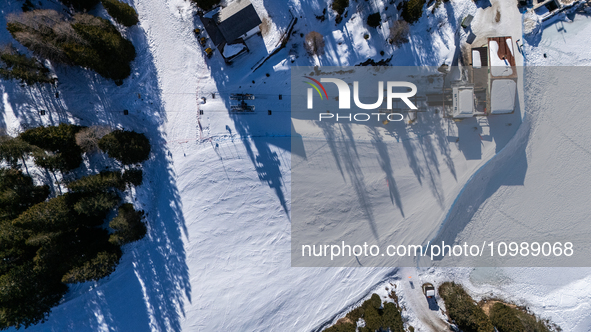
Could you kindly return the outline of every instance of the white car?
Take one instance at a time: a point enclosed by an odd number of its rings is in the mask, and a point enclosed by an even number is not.
[[[425,283],[422,285],[422,289],[424,294],[427,298],[431,298],[435,296],[435,290],[434,286],[430,283]]]

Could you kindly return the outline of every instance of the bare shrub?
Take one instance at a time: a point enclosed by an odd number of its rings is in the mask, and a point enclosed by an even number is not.
[[[83,129],[78,132],[75,136],[76,144],[85,152],[89,153],[98,150],[98,143],[101,138],[113,131],[109,127],[105,126],[92,126]]]
[[[498,22],[496,23],[500,22],[501,16],[501,14],[499,10],[497,9],[495,17],[495,22]]]
[[[82,44],[87,44],[87,42],[82,38],[76,32],[72,27],[70,23],[66,22],[60,22],[53,26],[52,29],[56,36],[55,39],[59,42],[70,43],[70,42]]]
[[[24,46],[33,51],[33,53],[42,58],[46,58],[52,61],[64,63],[71,64],[71,62],[63,50],[62,50],[53,44],[44,42],[44,41],[40,36],[33,33],[27,32],[14,32],[14,38]]]
[[[305,39],[304,46],[307,52],[312,55],[320,55],[324,54],[324,50],[325,44],[323,37],[321,34],[315,31],[311,31],[306,35]]]
[[[399,20],[394,22],[390,28],[389,41],[392,44],[398,47],[405,43],[409,42],[408,35],[409,37],[409,24],[403,20]]]
[[[101,28],[103,29],[107,29],[110,27],[108,23],[108,21],[104,20],[92,15],[84,13],[81,13],[74,15],[73,20],[74,18],[74,24],[81,24],[88,25]]]
[[[35,11],[26,12],[19,15],[11,14],[7,16],[7,28],[12,33],[14,38],[37,55],[57,62],[70,63],[65,52],[56,46],[56,42],[80,42],[82,40],[74,30],[70,27],[70,24],[64,21],[64,17],[59,13],[53,10],[33,10]]]
[[[43,34],[50,34],[53,26],[63,21],[63,15],[54,10],[44,10],[41,9],[37,10],[21,13],[23,14],[9,14],[7,17],[7,23],[11,23],[23,26],[38,31]]]
[[[266,15],[264,18],[263,16],[262,22],[260,25],[260,30],[262,35],[265,36],[267,35],[270,30],[271,26],[271,23],[268,17]]]

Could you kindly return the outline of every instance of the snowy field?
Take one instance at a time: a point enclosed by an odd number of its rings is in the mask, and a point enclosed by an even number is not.
[[[431,13],[431,7],[411,31],[410,42],[398,48],[386,44],[387,23],[380,29],[368,29],[364,21],[369,13],[381,11],[383,20],[396,19],[396,6],[384,1],[351,1],[348,18],[335,27],[334,16],[321,23],[311,13],[320,15],[326,4],[320,1],[292,1],[252,0],[260,16],[270,23],[269,33],[248,40],[250,52],[228,67],[218,54],[207,60],[192,31],[200,23],[188,2],[181,0],[129,0],[139,14],[140,24],[124,31],[138,51],[131,76],[119,87],[91,72],[76,68],[57,67],[59,99],[52,88],[27,88],[13,82],[1,81],[3,126],[12,135],[26,126],[70,122],[86,125],[99,123],[147,133],[153,146],[153,157],[145,165],[145,183],[137,189],[134,204],[146,211],[149,233],[143,240],[125,247],[122,260],[114,274],[98,282],[74,285],[59,306],[54,308],[46,322],[29,328],[33,331],[314,331],[343,315],[347,309],[392,282],[399,286],[402,303],[409,307],[403,316],[420,331],[434,330],[431,313],[415,307],[407,277],[437,283],[452,279],[463,283],[476,298],[492,294],[526,305],[541,316],[550,318],[566,331],[589,331],[591,327],[591,297],[586,291],[591,285],[590,269],[543,269],[537,268],[467,269],[292,268],[290,248],[291,171],[289,65],[355,65],[371,57],[376,60],[392,58],[390,65],[439,65],[456,61],[464,33],[455,33],[464,15],[475,14],[475,22],[485,22],[490,13],[467,1],[452,0]],[[404,202],[406,216],[433,220],[429,228],[401,230],[421,242],[433,235],[455,201],[471,200],[462,194],[475,173],[508,144],[527,110],[524,106],[510,129],[505,117],[455,128],[445,134],[474,138],[437,146],[437,131],[421,135],[428,123],[422,123],[404,141],[383,135],[391,158],[401,160],[395,178],[402,194],[406,189],[415,197],[425,196],[431,208],[420,215],[411,216],[421,209],[420,199]],[[558,193],[569,191],[570,181],[542,182],[540,172],[550,157],[552,168],[579,165],[573,172],[588,172],[590,141],[585,129],[591,125],[590,115],[580,115],[576,123],[559,128],[568,139],[549,141],[567,149],[561,155],[549,156],[542,141],[550,129],[546,114],[552,109],[541,107],[539,115],[528,119],[524,150],[515,165],[528,165],[522,182],[550,186]],[[589,65],[591,57],[583,40],[591,40],[591,19],[577,16],[571,21],[557,21],[525,43],[525,65]],[[498,210],[508,214],[528,212],[510,204],[517,197],[538,192],[538,204],[543,204],[543,192],[533,186],[505,186],[492,184],[475,191],[477,208],[467,216],[461,237],[470,237],[472,226],[503,215],[488,210]],[[518,18],[495,27],[515,40],[521,38],[520,16],[511,0],[497,0],[491,8],[502,10],[502,19]],[[314,59],[305,55],[300,34],[315,30],[326,36],[326,55]],[[255,114],[237,115],[228,111],[230,93],[247,92],[257,95]],[[275,48],[293,16],[299,20],[287,46],[253,72],[253,68]],[[21,1],[7,0],[1,6],[0,25],[5,26],[5,14],[19,10]],[[0,32],[1,42],[14,42],[4,28]],[[41,1],[48,8],[61,8],[52,1]],[[535,204],[525,209],[546,213]],[[419,183],[428,176],[435,185]],[[371,143],[359,143],[365,149],[375,148]],[[107,16],[101,7],[94,14]],[[503,135],[497,135],[494,128],[503,128]],[[577,178],[583,186],[589,179]],[[435,188],[446,188],[443,196]]]

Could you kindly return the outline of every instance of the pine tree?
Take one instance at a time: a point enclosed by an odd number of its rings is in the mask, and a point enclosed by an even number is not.
[[[122,205],[119,209],[118,215],[109,223],[109,226],[116,231],[111,236],[109,240],[112,244],[121,245],[136,241],[144,237],[146,233],[146,227],[142,220],[144,215],[144,211],[137,211],[134,209],[132,204],[127,203]]]
[[[38,57],[48,59],[54,62],[69,65],[76,65],[94,70],[104,77],[116,80],[121,80],[129,76],[131,72],[130,62],[134,60],[136,55],[134,46],[130,41],[122,37],[118,30],[107,20],[84,13],[75,14],[71,20],[67,20],[63,15],[53,10],[35,10],[19,14],[7,15],[7,29],[16,40],[29,49]]]
[[[30,129],[20,134],[19,138],[28,143],[36,146],[46,151],[37,149],[33,154],[35,158],[35,162],[38,166],[46,168],[50,170],[68,171],[77,168],[82,161],[82,149],[76,144],[75,137],[76,133],[84,127],[62,123],[57,126],[50,126],[46,127],[42,126]]]
[[[10,164],[12,168],[17,168],[19,159],[21,160],[24,165],[25,162],[25,158],[35,150],[35,147],[19,138],[14,138],[7,136],[2,136],[0,139],[0,158]]]
[[[104,171],[98,174],[86,176],[74,181],[69,183],[67,186],[72,192],[93,192],[106,191],[110,189],[117,189],[121,191],[125,191],[125,182],[123,179],[120,171]]]
[[[426,1],[424,0],[408,0],[403,2],[401,15],[404,20],[410,24],[413,24],[418,21],[421,17],[423,13],[423,7]]]
[[[98,280],[107,276],[114,272],[115,268],[119,261],[121,254],[116,252],[109,252],[105,251],[97,254],[97,256],[90,260],[85,262],[83,265],[76,267],[69,271],[63,276],[61,281],[65,283],[75,283]]]
[[[127,4],[117,0],[102,0],[103,5],[111,17],[112,17],[119,23],[127,27],[131,27],[139,22],[137,13],[134,8]]]
[[[30,207],[45,200],[49,194],[49,186],[35,186],[31,177],[23,174],[20,170],[8,169],[0,169],[0,220],[4,220],[13,219]]]
[[[332,9],[336,11],[339,15],[343,15],[343,14],[345,10],[349,5],[349,0],[334,0],[332,4]]]
[[[367,21],[368,26],[375,28],[376,28],[380,25],[381,21],[381,17],[380,13],[373,13],[368,16]]]
[[[26,327],[44,320],[53,306],[57,304],[67,290],[66,284],[96,280],[106,277],[114,271],[121,257],[121,245],[138,240],[146,235],[146,227],[143,221],[143,211],[136,211],[131,204],[121,204],[120,192],[125,190],[128,184],[139,185],[142,180],[142,169],[130,169],[122,175],[120,171],[103,172],[73,181],[68,184],[69,192],[47,200],[49,193],[49,186],[36,186],[31,177],[23,174],[19,169],[0,169],[0,329],[11,327]],[[82,127],[62,124],[54,127],[41,127],[28,130],[15,139],[6,139],[0,143],[0,156],[15,163],[19,154],[29,153],[52,167],[64,169],[73,165],[72,159],[80,158],[81,149],[75,142],[75,135]],[[120,154],[130,154],[132,158],[144,160],[149,155],[150,147],[147,138],[140,134],[122,131],[119,136],[112,137]],[[109,222],[111,233],[105,225],[108,214],[119,206],[118,215]]]
[[[137,186],[141,185],[143,180],[143,173],[141,169],[130,169],[125,171],[122,177],[122,178],[127,184]]]
[[[148,159],[151,149],[149,141],[144,134],[133,132],[135,131],[116,130],[104,136],[99,142],[99,147],[111,157],[120,161],[126,165],[139,163]]]
[[[53,83],[57,80],[50,75],[50,71],[35,58],[30,58],[23,54],[17,51],[15,47],[11,45],[8,45],[0,49],[0,77],[7,79],[17,79],[30,85],[37,83]]]
[[[60,0],[62,3],[75,9],[75,10],[84,11],[88,11],[94,8],[100,1],[101,0]]]
[[[36,270],[31,262],[15,267],[0,277],[0,330],[13,326],[18,328],[22,327],[26,328],[46,318],[51,308],[57,304],[68,289],[65,285],[49,277],[47,271]]]

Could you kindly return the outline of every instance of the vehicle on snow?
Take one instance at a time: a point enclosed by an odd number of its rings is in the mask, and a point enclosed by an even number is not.
[[[422,285],[422,289],[424,294],[427,298],[431,298],[435,296],[435,287],[430,283],[425,283]]]

